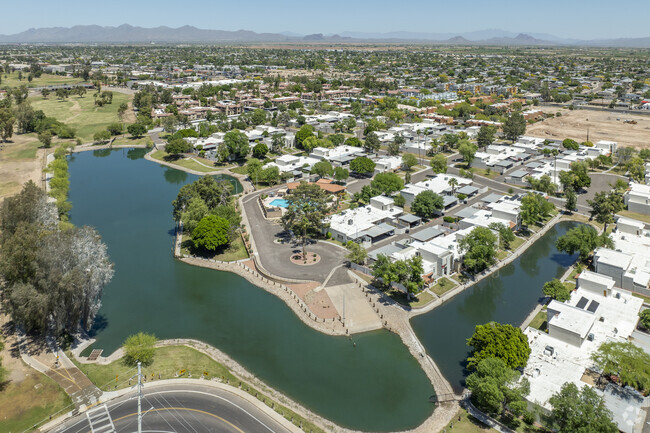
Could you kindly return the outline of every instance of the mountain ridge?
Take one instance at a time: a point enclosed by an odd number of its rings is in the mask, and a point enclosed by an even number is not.
[[[323,42],[344,43],[348,42],[427,43],[458,45],[550,46],[565,46],[650,48],[650,37],[585,40],[563,38],[544,33],[519,33],[497,29],[490,29],[467,32],[451,33],[435,33],[402,31],[388,32],[344,32],[337,34],[328,34],[316,33],[307,35],[286,31],[279,33],[261,33],[242,29],[234,31],[211,29],[202,29],[188,25],[175,28],[162,26],[148,28],[123,24],[119,26],[81,25],[63,27],[31,28],[22,32],[10,35],[0,35],[0,43],[171,43],[212,43],[235,42]]]

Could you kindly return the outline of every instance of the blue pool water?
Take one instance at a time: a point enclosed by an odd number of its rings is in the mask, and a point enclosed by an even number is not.
[[[270,204],[271,206],[287,208],[288,206],[288,201],[284,199],[274,199],[274,200],[270,202]]]

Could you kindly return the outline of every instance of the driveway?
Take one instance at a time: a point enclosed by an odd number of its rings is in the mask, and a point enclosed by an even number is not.
[[[287,239],[282,236],[284,230],[279,222],[265,219],[257,201],[257,196],[263,193],[269,193],[268,189],[250,194],[243,199],[243,203],[252,233],[259,260],[266,270],[277,276],[291,279],[310,280],[323,283],[334,268],[344,263],[346,251],[339,246],[323,241],[313,241],[305,247],[308,253],[317,253],[322,258],[318,264],[305,266],[293,264],[289,259],[292,254],[301,251],[302,247],[299,243],[294,242],[281,244],[274,242],[280,239]],[[343,278],[337,282],[341,284],[352,282],[349,278]]]

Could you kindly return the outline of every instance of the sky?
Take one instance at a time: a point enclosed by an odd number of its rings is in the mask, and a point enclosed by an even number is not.
[[[34,0],[12,1],[8,0],[0,17],[0,34],[14,34],[31,28],[95,24],[106,26],[117,26],[123,24],[146,27],[191,25],[199,28],[225,30],[250,30],[258,32],[292,32],[301,34],[354,32],[383,32],[398,31],[444,33],[459,33],[489,29],[496,29],[525,33],[546,33],[565,38],[594,39],[649,36],[650,0],[443,0],[330,0],[324,1],[302,0],[201,0],[188,1],[168,0],[111,0],[104,2],[73,0]]]

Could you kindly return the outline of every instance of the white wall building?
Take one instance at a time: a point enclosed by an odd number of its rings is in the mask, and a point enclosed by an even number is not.
[[[451,194],[452,188],[449,184],[450,179],[456,179],[458,184],[455,188],[459,189],[466,185],[471,185],[473,180],[450,174],[437,174],[427,179],[414,184],[407,184],[404,189],[400,191],[401,195],[405,198],[406,204],[410,205],[418,194],[424,191],[429,190],[439,195],[443,196]]]
[[[650,212],[650,185],[647,185],[631,182],[628,189],[624,195],[624,202],[629,211],[648,215]]]
[[[329,219],[329,230],[332,234],[332,238],[342,243],[346,243],[350,240],[355,241],[368,242],[372,242],[376,239],[390,234],[394,231],[396,227],[386,223],[392,222],[403,213],[403,208],[394,205],[393,199],[385,196],[378,196],[371,199],[370,205],[365,206],[352,209],[347,209],[338,214],[332,215]]]

